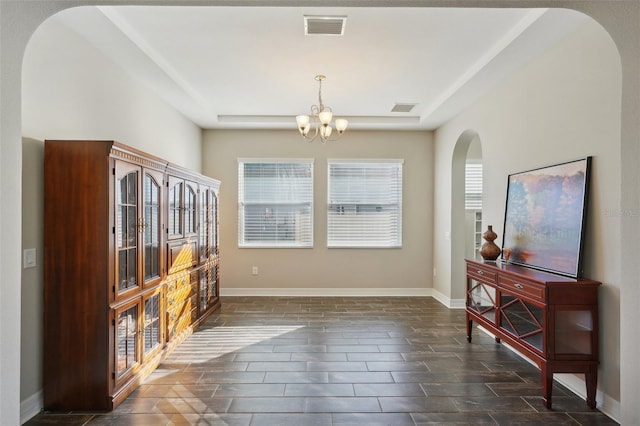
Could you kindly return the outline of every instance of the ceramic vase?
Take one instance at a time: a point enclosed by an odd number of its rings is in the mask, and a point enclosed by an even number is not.
[[[491,225],[489,225],[487,230],[483,234],[483,238],[487,241],[481,245],[480,253],[481,257],[485,260],[496,260],[499,256],[502,250],[493,242],[497,238],[497,234],[493,230]]]

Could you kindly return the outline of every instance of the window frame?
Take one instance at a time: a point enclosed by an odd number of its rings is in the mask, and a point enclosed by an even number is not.
[[[238,203],[237,207],[238,231],[238,248],[313,248],[314,244],[314,158],[237,158],[238,166]],[[310,174],[309,181],[309,200],[291,201],[281,201],[272,203],[248,201],[242,198],[244,194],[244,189],[243,185],[244,177],[240,174],[244,172],[244,164],[269,164],[280,165],[285,164],[308,165]],[[305,229],[308,235],[308,241],[300,241],[272,240],[246,241],[246,221],[245,210],[248,205],[260,205],[273,204],[284,206],[289,205],[293,206],[296,205],[306,206],[309,212],[308,219],[308,229]]]
[[[354,248],[367,249],[371,248],[376,249],[402,248],[403,244],[403,190],[404,159],[382,158],[369,158],[365,159],[359,158],[329,158],[327,161],[327,185],[326,190],[327,194],[326,219],[326,243],[328,249]],[[342,240],[338,241],[331,238],[332,229],[331,222],[332,206],[335,204],[349,204],[347,203],[336,203],[332,201],[331,167],[337,164],[342,164],[363,165],[361,166],[376,164],[394,164],[399,170],[399,179],[395,183],[397,186],[397,202],[385,203],[389,206],[396,206],[397,210],[396,224],[397,228],[395,237],[392,241],[390,238],[387,244],[375,244],[371,241],[359,242]],[[349,203],[356,205],[356,212],[360,211],[357,206],[371,203]]]

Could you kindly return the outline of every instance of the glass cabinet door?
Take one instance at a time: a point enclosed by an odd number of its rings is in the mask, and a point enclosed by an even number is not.
[[[182,221],[183,203],[184,181],[170,176],[169,179],[168,204],[168,238],[171,239],[180,238],[184,236],[183,219]]]
[[[533,347],[543,353],[544,309],[530,302],[502,293],[500,294],[501,306],[500,327]]]
[[[209,240],[210,238],[210,229],[211,225],[210,218],[210,210],[209,190],[206,188],[201,188],[200,197],[198,209],[199,213],[199,246],[200,260],[204,261],[209,257],[210,253],[209,248],[210,244]]]
[[[169,175],[168,208],[168,229],[169,239],[174,239],[197,235],[197,229],[198,217],[197,204],[198,184],[179,178]]]
[[[489,321],[495,324],[496,318],[496,290],[493,286],[468,278],[467,307],[477,312]]]
[[[208,292],[210,300],[218,296],[218,266],[216,263],[210,270],[209,276],[208,287]]]
[[[199,239],[201,260],[204,261],[217,254],[217,198],[215,192],[209,188],[201,188],[199,206],[200,215],[199,216],[199,226],[200,232]]]
[[[116,195],[116,217],[115,230],[117,257],[116,262],[117,280],[116,291],[117,295],[132,289],[139,287],[138,276],[138,253],[139,209],[138,200],[139,168],[126,163],[118,163],[116,167],[116,183],[115,187]]]
[[[218,198],[216,194],[213,190],[210,190],[210,226],[210,256],[215,256],[218,252],[218,237],[217,233],[218,229]]]
[[[188,181],[185,182],[184,215],[184,236],[193,236],[197,234],[197,212],[196,208],[197,204],[197,184]]]
[[[133,369],[139,362],[137,339],[138,333],[138,323],[139,303],[133,305],[116,311],[116,358],[115,362],[116,368],[116,379],[120,379]]]
[[[207,268],[202,268],[199,272],[199,306],[200,312],[204,312],[208,306],[207,283],[208,279],[207,278]]]
[[[213,300],[217,295],[217,266],[210,266],[201,269],[199,275],[199,306],[201,314],[213,305]]]
[[[156,293],[148,297],[144,301],[144,323],[143,327],[144,347],[144,356],[148,355],[161,346],[162,342],[162,333],[160,317],[160,301],[161,293],[157,291]]]
[[[583,309],[562,309],[556,308],[555,313],[555,324],[554,337],[555,353],[560,354],[583,355],[590,356],[598,349],[593,347],[594,337],[594,320],[595,314],[588,306]]]
[[[143,207],[143,244],[144,248],[143,255],[144,280],[145,284],[154,284],[159,282],[162,273],[161,269],[162,257],[160,241],[162,229],[161,218],[162,178],[162,174],[150,171],[145,171],[143,182],[143,195],[142,199]]]

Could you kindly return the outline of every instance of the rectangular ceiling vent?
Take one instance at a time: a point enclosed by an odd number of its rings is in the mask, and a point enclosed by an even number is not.
[[[304,21],[305,35],[336,35],[340,36],[344,34],[344,29],[346,22],[347,16],[316,16],[304,15]]]
[[[417,104],[401,103],[396,103],[391,110],[391,112],[407,113],[412,111],[413,109]]]

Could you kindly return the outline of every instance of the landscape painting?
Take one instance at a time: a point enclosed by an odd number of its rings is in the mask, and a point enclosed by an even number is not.
[[[572,277],[581,277],[582,256],[591,161],[591,156],[583,159],[510,175],[509,174],[505,217],[502,260]]]

